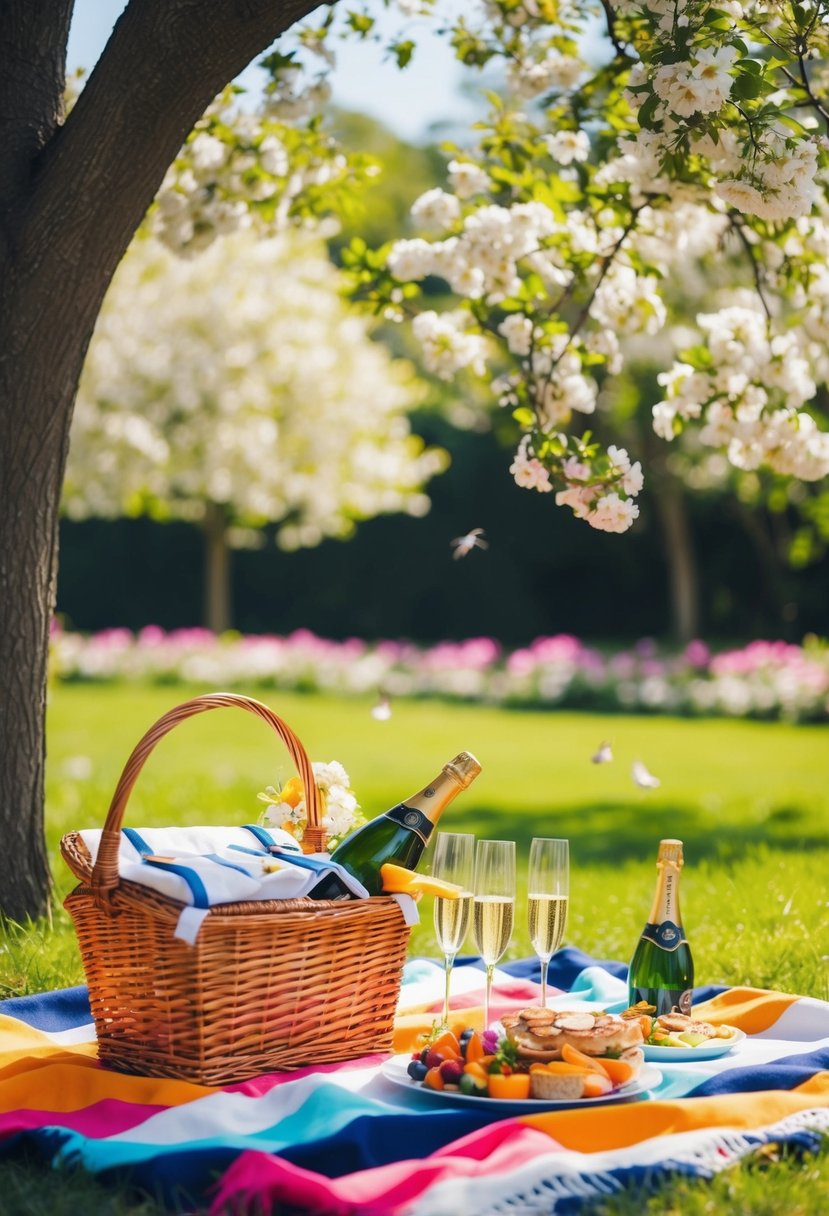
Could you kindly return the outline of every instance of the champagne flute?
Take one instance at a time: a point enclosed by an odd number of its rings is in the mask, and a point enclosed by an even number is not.
[[[561,943],[566,925],[569,888],[569,843],[567,839],[534,838],[531,844],[528,878],[528,912],[529,932],[533,948],[541,963],[541,1006],[546,1007],[547,972],[550,959]]]
[[[491,991],[494,968],[508,947],[513,931],[515,893],[515,841],[484,840],[478,842],[476,855],[473,912],[474,934],[478,950],[486,966],[486,991],[484,1011],[484,1031],[489,1026]]]
[[[472,889],[474,866],[475,837],[469,834],[439,832],[436,838],[432,870],[433,877],[454,883],[462,888],[462,894],[456,899],[436,897],[434,901],[434,923],[437,942],[444,955],[445,983],[442,1027],[448,1027],[448,1021],[451,973],[455,958],[467,935],[472,909]]]

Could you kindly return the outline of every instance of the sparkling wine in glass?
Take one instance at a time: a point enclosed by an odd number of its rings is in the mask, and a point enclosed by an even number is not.
[[[512,937],[514,918],[515,890],[515,841],[484,840],[478,842],[476,853],[473,912],[473,927],[477,948],[486,966],[486,991],[484,1013],[484,1030],[489,1026],[492,979],[495,966],[506,950]]]
[[[529,933],[533,948],[541,963],[542,994],[541,999],[542,1007],[546,1006],[547,972],[550,959],[561,943],[566,926],[569,889],[569,843],[567,839],[534,838],[531,844],[528,878],[528,911]]]
[[[432,871],[434,877],[456,884],[463,890],[457,899],[436,897],[434,901],[434,923],[437,942],[444,956],[445,982],[442,1026],[448,1026],[448,1020],[451,971],[457,954],[466,938],[472,911],[472,886],[473,882],[475,838],[469,834],[439,832],[436,837]]]

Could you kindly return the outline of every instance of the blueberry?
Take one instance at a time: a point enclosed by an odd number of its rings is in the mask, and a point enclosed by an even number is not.
[[[465,1028],[459,1037],[459,1042],[462,1044],[470,1039],[475,1032],[472,1028]]]
[[[407,1069],[408,1074],[414,1081],[421,1082],[425,1077],[428,1070],[425,1064],[418,1060],[411,1060]]]

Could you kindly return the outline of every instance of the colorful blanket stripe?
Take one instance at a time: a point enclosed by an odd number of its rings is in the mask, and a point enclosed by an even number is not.
[[[265,1077],[220,1089],[108,1072],[98,1065],[85,988],[0,1002],[0,1146],[9,1153],[27,1139],[53,1164],[72,1162],[99,1176],[125,1176],[176,1206],[208,1208],[212,1215],[292,1210],[326,1216],[453,1216],[462,1211],[489,1216],[526,1211],[564,1212],[577,1210],[582,1200],[611,1194],[632,1183],[658,1180],[673,1172],[709,1177],[771,1140],[814,1148],[829,1129],[829,1004],[812,998],[744,988],[696,990],[694,1011],[710,1021],[736,1024],[749,1036],[734,1052],[713,1061],[659,1064],[662,1079],[647,1100],[497,1118],[498,1111],[471,1105],[448,1106],[428,1093],[395,1085],[381,1074],[382,1056]],[[558,1007],[622,1009],[626,1003],[625,968],[566,947],[554,958],[549,975]],[[409,1052],[418,1032],[429,1027],[440,1008],[443,968],[431,960],[411,960],[406,966],[394,1049]],[[539,1001],[538,962],[509,963],[496,974],[494,1014]],[[465,960],[453,973],[453,1016],[459,1024],[481,1023],[484,974],[476,960]]]

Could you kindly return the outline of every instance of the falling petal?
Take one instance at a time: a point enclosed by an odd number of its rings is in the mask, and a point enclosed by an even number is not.
[[[476,528],[461,537],[454,538],[450,543],[454,550],[453,557],[457,559],[465,556],[469,553],[476,547],[483,549],[488,549],[488,543],[484,538],[484,530],[480,528]]]
[[[642,762],[637,760],[633,762],[631,773],[633,779],[637,786],[644,788],[658,788],[661,783],[659,779],[652,774]]]
[[[592,763],[597,764],[610,763],[613,759],[613,754],[609,742],[605,741],[600,744],[597,751],[592,755],[591,759]]]
[[[377,703],[371,708],[371,714],[374,719],[380,721],[386,721],[393,715],[389,698],[385,696],[381,696]]]

